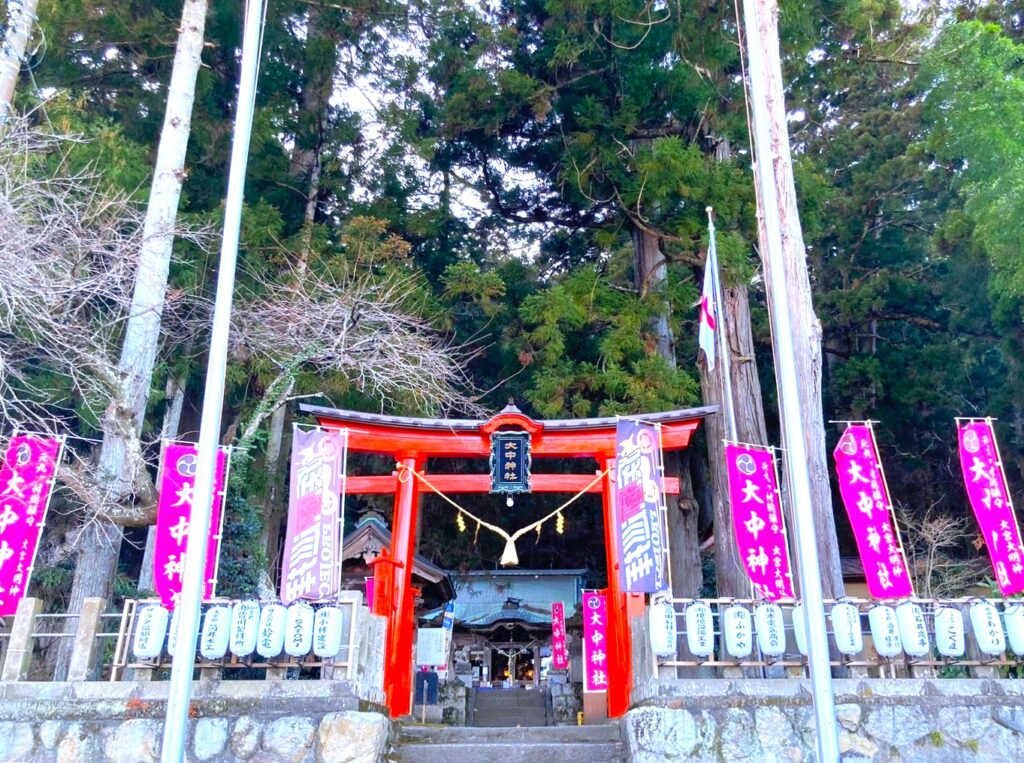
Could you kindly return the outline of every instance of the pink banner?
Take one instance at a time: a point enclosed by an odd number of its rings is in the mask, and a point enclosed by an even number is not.
[[[870,423],[848,424],[833,453],[841,495],[854,534],[870,594],[877,599],[889,599],[911,597],[914,592],[907,565],[892,518],[892,505],[885,482]]]
[[[189,542],[189,527],[198,457],[197,448],[195,444],[166,442],[164,448],[160,478],[154,558],[154,577],[156,590],[164,606],[173,611],[181,592],[184,563]],[[222,511],[228,452],[226,448],[219,448],[216,462],[204,578],[203,600],[211,599],[215,594],[221,535]]]
[[[564,606],[562,602],[552,602],[552,670],[567,670],[569,665],[565,627]]]
[[[1024,548],[1008,490],[995,436],[989,419],[958,424],[959,453],[967,494],[989,552],[996,575],[996,581],[1003,595],[1008,596],[1024,591]]]
[[[281,598],[285,605],[297,599],[320,600],[337,594],[340,586],[339,562],[340,554],[340,498],[342,474],[344,463],[344,439],[338,432],[319,430],[303,431],[295,428],[293,440],[289,510],[281,582]]]
[[[615,508],[618,531],[616,539],[622,561],[619,570],[621,590],[627,593],[654,593],[668,589],[666,554],[668,548],[664,514],[665,506],[658,431],[654,426],[629,419],[619,419],[616,428]]]
[[[582,603],[583,617],[583,634],[584,692],[594,692],[607,691],[609,687],[606,646],[607,642],[607,611],[606,596],[601,591],[583,591]]]
[[[770,601],[794,597],[792,575],[784,519],[777,485],[774,454],[771,449],[754,445],[727,443],[725,449],[734,533],[741,559],[758,596]]]
[[[8,444],[0,474],[0,616],[14,615],[29,585],[40,535],[43,527],[62,446],[63,439],[23,434],[12,437]]]

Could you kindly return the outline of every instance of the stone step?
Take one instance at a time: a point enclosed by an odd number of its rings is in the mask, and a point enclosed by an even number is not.
[[[546,701],[526,703],[522,702],[514,703],[495,702],[483,701],[478,701],[473,703],[475,707],[481,710],[485,709],[498,712],[515,712],[520,710],[527,711],[537,709],[543,710],[547,705]]]
[[[551,761],[562,763],[626,763],[626,754],[622,742],[583,744],[537,744],[509,743],[471,744],[402,744],[386,759],[395,763],[493,763],[497,761],[504,763],[536,763]]]
[[[621,729],[617,722],[599,725],[581,726],[554,726],[526,729],[483,727],[431,726],[401,725],[398,734],[400,742],[443,744],[527,744],[531,743],[580,745],[621,742]]]
[[[510,715],[494,714],[476,714],[471,720],[474,727],[496,728],[501,727],[527,727],[534,728],[547,726],[547,718],[545,713],[531,713]]]

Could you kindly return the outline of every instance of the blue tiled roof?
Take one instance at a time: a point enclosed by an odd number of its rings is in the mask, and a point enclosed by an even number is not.
[[[471,627],[482,627],[501,621],[517,621],[538,625],[551,624],[551,604],[560,600],[565,606],[566,617],[571,617],[580,599],[584,570],[503,570],[488,572],[452,573],[456,593],[454,614],[456,623]],[[442,608],[425,614],[424,619],[432,621],[444,613]]]

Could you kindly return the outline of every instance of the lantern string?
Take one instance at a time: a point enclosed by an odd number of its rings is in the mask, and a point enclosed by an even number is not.
[[[597,474],[594,479],[577,493],[551,512],[536,521],[517,530],[510,535],[507,531],[478,517],[455,501],[432,484],[426,476],[401,462],[396,465],[399,471],[399,481],[405,472],[419,480],[424,485],[460,512],[477,522],[477,533],[482,525],[506,540],[506,545],[499,563],[504,566],[514,566],[519,564],[515,544],[516,540],[532,530],[539,529],[544,522],[558,515],[588,492],[609,473],[609,469],[605,469]]]

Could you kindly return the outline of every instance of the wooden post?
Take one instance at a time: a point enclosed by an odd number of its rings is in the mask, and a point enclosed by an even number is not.
[[[618,718],[629,710],[632,684],[632,654],[626,594],[621,591],[619,576],[621,561],[617,538],[617,528],[615,506],[615,459],[605,456],[599,459],[600,468],[607,472],[602,482],[602,496],[604,519],[608,585],[607,592],[607,652],[609,683],[607,706],[609,718]]]
[[[14,624],[9,638],[7,652],[0,680],[5,681],[22,681],[27,677],[31,662],[34,644],[32,634],[35,629],[35,622],[42,609],[42,600],[34,598],[24,598],[19,603],[15,617]]]
[[[106,599],[99,597],[89,597],[84,600],[77,628],[69,667],[67,680],[75,682],[91,680],[96,680],[96,661],[99,654],[97,635],[101,628],[101,618],[106,606]]]
[[[840,598],[844,592],[832,506],[822,402],[822,328],[813,308],[805,246],[798,212],[780,61],[780,47],[777,26],[778,9],[776,0],[751,0],[749,9],[745,11],[747,44],[750,54],[751,106],[755,132],[756,164],[759,216],[765,223],[759,230],[761,248],[767,290],[787,295],[790,329],[791,361],[795,368],[795,389],[780,384],[784,392],[779,406],[796,406],[799,399],[800,428],[806,459],[801,465],[809,479],[814,526],[814,540],[818,553],[821,584],[824,598]],[[777,333],[779,318],[772,307],[773,327]],[[777,252],[778,258],[771,258],[768,252]],[[763,133],[764,141],[759,140],[758,129]],[[800,541],[812,543],[812,536]]]
[[[400,470],[392,524],[392,541],[391,556],[394,562],[386,638],[388,647],[385,665],[385,690],[392,718],[410,714],[412,701],[413,645],[413,616],[414,598],[411,588],[411,583],[418,509],[418,481],[410,470],[421,471],[423,459],[415,455],[402,455],[401,462],[406,469]]]
[[[786,115],[777,23],[778,8],[776,0],[744,0],[742,5],[748,57],[752,130],[756,152],[755,177],[763,229],[762,254],[773,329],[773,340],[784,447],[788,449],[786,485],[793,509],[798,568],[806,616],[808,653],[819,760],[836,760],[840,758],[823,599],[841,597],[843,588],[829,485],[821,391],[821,326],[813,310],[804,243],[798,213]]]

